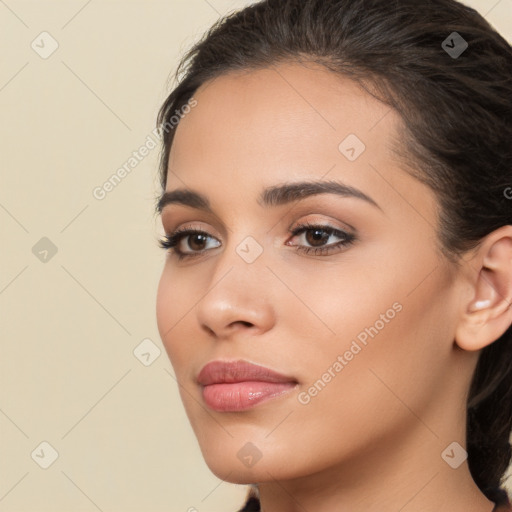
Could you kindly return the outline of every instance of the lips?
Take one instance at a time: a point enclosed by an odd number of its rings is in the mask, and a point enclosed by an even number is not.
[[[203,399],[211,409],[222,412],[230,412],[246,410],[264,401],[287,393],[296,387],[298,381],[292,377],[280,374],[268,368],[240,360],[235,362],[215,361],[211,362],[204,366],[197,377],[197,381],[202,387]]]
[[[268,368],[239,360],[232,362],[214,361],[209,363],[203,367],[197,378],[198,384],[207,385],[222,383],[232,383],[248,381],[273,382],[275,383],[284,382],[297,382],[294,378],[288,377],[273,371]]]

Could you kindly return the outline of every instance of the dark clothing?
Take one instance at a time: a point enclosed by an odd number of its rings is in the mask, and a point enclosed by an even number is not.
[[[512,506],[506,490],[499,488],[501,489],[494,489],[486,494],[496,505],[492,512],[512,512]],[[244,507],[237,512],[261,512],[259,499],[253,489],[251,488],[247,497]]]

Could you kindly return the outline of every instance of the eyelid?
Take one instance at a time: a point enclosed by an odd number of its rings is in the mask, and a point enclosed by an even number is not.
[[[323,227],[348,232],[352,232],[355,234],[357,231],[352,225],[329,216],[325,216],[321,219],[310,219],[311,215],[302,220],[295,220],[287,227],[287,231],[291,233],[299,226],[308,225],[314,227]],[[166,234],[172,234],[178,231],[192,230],[205,231],[211,236],[218,239],[220,237],[216,234],[212,233],[212,229],[218,232],[220,231],[209,224],[207,229],[197,225],[199,221],[191,221],[178,224],[177,228],[167,229],[163,228]],[[267,232],[267,234],[276,228],[278,224],[274,224]],[[328,222],[339,223],[343,226],[332,225]],[[221,233],[221,237],[225,236],[225,233]],[[232,232],[232,229],[227,228],[228,231]],[[220,230],[225,232],[225,229]]]
[[[183,228],[188,228],[196,230],[204,230],[210,232],[213,236],[212,229],[217,234],[213,235],[218,239],[218,235],[224,237],[233,231],[216,216],[208,213],[185,207],[176,211],[171,211],[172,204],[166,212],[162,214],[161,219],[164,229],[167,234],[172,233]],[[198,226],[198,224],[205,224],[207,227]],[[169,228],[165,229],[167,225]]]
[[[310,230],[317,229],[328,231],[335,233],[337,232],[346,235],[351,235],[350,230],[345,229],[334,226],[330,224],[319,222],[315,222],[307,221],[296,224],[294,228],[289,229],[293,236],[295,236],[299,233]]]
[[[304,204],[296,205],[290,212],[293,216],[293,220],[288,226],[289,231],[292,231],[294,225],[306,223],[323,225],[328,224],[333,228],[356,233],[358,229],[345,219],[348,217],[353,218],[353,209],[344,210],[346,209],[339,210],[336,206],[331,207],[331,203],[315,203],[311,204],[304,200]],[[316,213],[314,210],[318,210]]]
[[[179,233],[186,231],[199,231],[207,233],[210,236],[219,240],[219,236],[212,231],[218,231],[209,224],[208,227],[203,227],[198,225],[198,221],[189,221],[191,222],[186,222],[179,224],[176,228],[170,229],[164,229],[165,233],[168,235]]]
[[[342,221],[333,217],[324,215],[320,218],[315,217],[312,215],[300,217],[300,220],[292,222],[288,227],[288,231],[292,232],[298,228],[296,227],[306,225],[312,227],[321,227],[344,232],[348,234],[356,234],[357,230],[351,224]]]

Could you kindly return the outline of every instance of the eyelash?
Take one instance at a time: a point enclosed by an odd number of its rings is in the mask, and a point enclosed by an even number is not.
[[[351,245],[356,241],[356,236],[345,232],[327,225],[320,225],[305,223],[296,227],[290,234],[294,237],[305,232],[314,230],[321,231],[330,236],[335,236],[342,239],[342,241],[322,247],[314,247],[296,246],[296,251],[304,254],[325,255],[330,255],[334,251],[338,252]],[[164,238],[158,241],[159,247],[177,255],[179,260],[196,257],[201,255],[210,249],[207,249],[193,253],[186,253],[180,252],[177,248],[182,239],[187,236],[196,235],[202,235],[206,237],[213,238],[211,235],[204,231],[185,228],[177,230],[169,235],[165,235]]]

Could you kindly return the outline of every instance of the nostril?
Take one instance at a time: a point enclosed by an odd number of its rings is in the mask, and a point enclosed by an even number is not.
[[[203,326],[204,328],[210,336],[215,336],[215,332],[209,327],[205,325]]]
[[[226,328],[230,330],[237,329],[245,327],[254,327],[254,324],[248,321],[237,320],[239,321],[234,321],[230,323]]]

